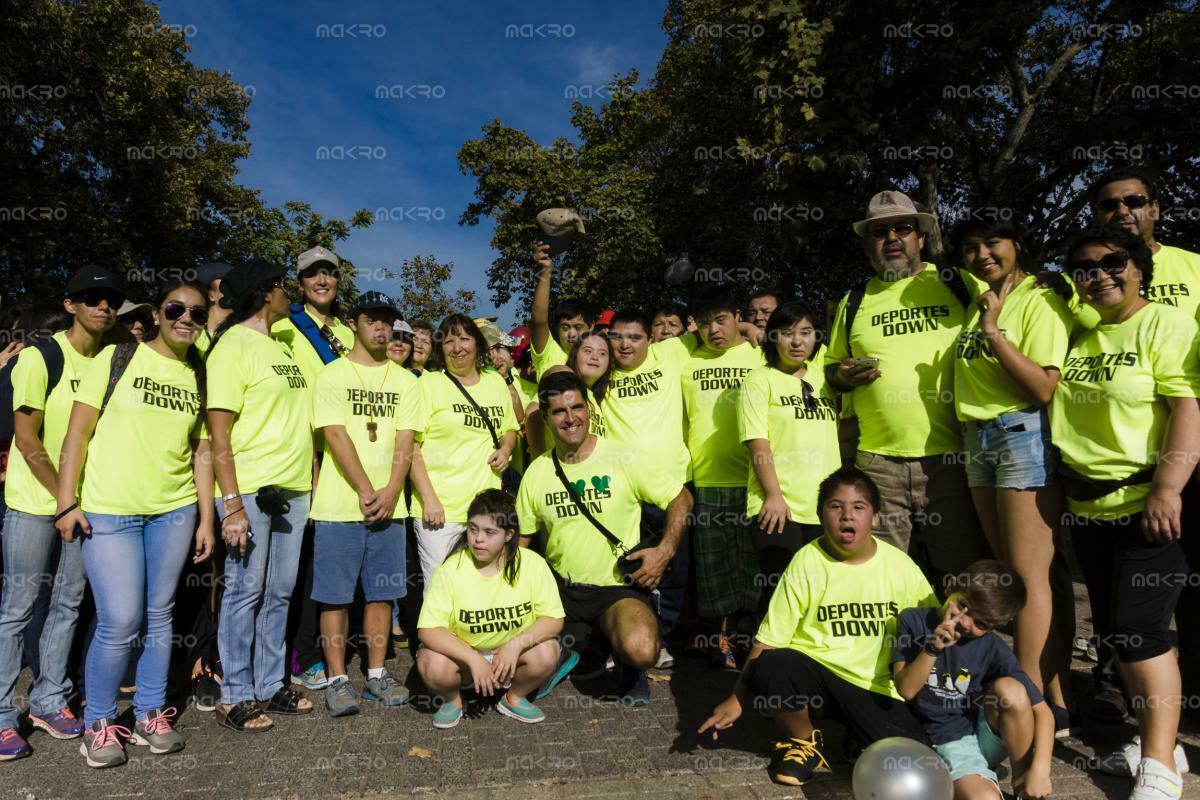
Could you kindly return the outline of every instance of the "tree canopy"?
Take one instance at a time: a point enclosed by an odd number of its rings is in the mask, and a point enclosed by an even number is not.
[[[1044,258],[1053,258],[1067,233],[1089,222],[1083,188],[1106,167],[1140,164],[1161,176],[1164,240],[1194,241],[1200,230],[1200,213],[1194,202],[1200,169],[1193,145],[1200,102],[1200,56],[1195,47],[1200,21],[1187,2],[997,2],[986,7],[947,0],[853,0],[741,2],[670,0],[663,17],[668,43],[654,76],[642,86],[636,73],[614,77],[598,106],[573,101],[570,119],[578,141],[533,142],[525,133],[494,119],[459,151],[460,168],[476,178],[475,198],[459,220],[469,226],[491,216],[496,222],[489,282],[499,302],[530,297],[529,251],[536,236],[532,218],[543,207],[565,205],[581,209],[589,228],[564,257],[558,291],[615,304],[686,298],[693,285],[672,288],[662,281],[666,265],[686,251],[701,277],[751,286],[778,285],[819,305],[868,273],[869,268],[850,227],[875,191],[896,186],[936,211],[943,227],[969,217],[1011,219],[1030,231]],[[943,260],[941,237],[927,241],[928,257]]]

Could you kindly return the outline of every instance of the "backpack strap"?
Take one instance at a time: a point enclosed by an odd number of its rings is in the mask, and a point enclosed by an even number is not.
[[[556,474],[575,506],[580,512],[609,542],[620,553],[624,555],[630,552],[624,545],[620,539],[616,536],[594,516],[590,510],[582,500],[566,476],[555,449],[551,446],[551,456]]]
[[[290,307],[289,319],[311,345],[324,364],[332,363],[338,356],[331,343],[322,330],[304,309],[302,305],[295,304]]]
[[[122,343],[115,346],[114,352],[110,364],[109,379],[99,412],[102,415],[110,400],[117,384],[131,361],[137,347],[137,343]]]
[[[52,393],[61,379],[64,370],[65,356],[59,342],[52,337],[36,340],[34,346],[41,352],[47,371],[47,398]]]
[[[846,293],[845,326],[846,346],[848,355],[853,357],[851,342],[851,332],[853,323],[865,295],[868,280],[852,288]],[[964,309],[969,308],[972,302],[970,292],[958,268],[938,269],[938,274],[943,283]]]
[[[494,426],[487,413],[475,400],[467,391],[463,385],[447,370],[444,373],[449,380],[453,383],[468,401],[476,412],[482,419],[486,425],[492,440],[495,449],[500,449],[500,443]]]
[[[853,357],[851,341],[851,333],[854,320],[865,296],[868,280],[850,289],[846,294],[845,317],[845,335],[847,352],[848,356]]]
[[[938,273],[943,282],[964,309],[969,308],[972,302],[970,293],[959,269],[951,267],[946,269],[939,268]]]

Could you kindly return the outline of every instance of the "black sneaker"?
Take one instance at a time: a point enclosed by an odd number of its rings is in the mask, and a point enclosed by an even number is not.
[[[220,701],[221,686],[210,674],[202,673],[194,678],[192,682],[192,693],[195,710],[202,712],[210,712],[215,711],[217,705]]]
[[[823,736],[819,730],[814,729],[812,736],[809,740],[793,738],[780,741],[775,744],[768,772],[771,779],[777,783],[795,786],[802,785],[808,781],[817,768],[828,765],[821,751],[823,744]]]
[[[645,672],[633,668],[616,659],[616,675],[618,684],[619,704],[629,708],[636,708],[650,706],[650,691],[648,678]]]
[[[588,648],[579,652],[580,660],[577,666],[573,670],[574,680],[591,680],[603,676],[606,670],[607,653]]]

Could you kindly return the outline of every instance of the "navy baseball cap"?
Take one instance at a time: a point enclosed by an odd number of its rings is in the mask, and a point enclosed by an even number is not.
[[[394,301],[387,294],[377,291],[369,291],[361,294],[355,301],[350,310],[350,318],[356,318],[361,312],[372,310],[387,310],[392,312],[395,316],[400,317],[400,312]]]
[[[95,265],[86,265],[76,272],[68,282],[66,286],[66,293],[67,297],[92,289],[107,289],[119,293],[123,298],[125,293],[119,277],[114,273]]]

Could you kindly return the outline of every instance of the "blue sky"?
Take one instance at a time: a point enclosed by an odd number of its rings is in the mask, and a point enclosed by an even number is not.
[[[397,265],[405,258],[426,253],[455,263],[454,285],[477,290],[480,312],[492,308],[485,271],[496,253],[490,248],[491,224],[463,228],[456,222],[473,196],[474,180],[458,171],[456,151],[494,117],[523,130],[542,145],[559,136],[572,137],[567,86],[602,86],[616,74],[637,67],[644,79],[652,76],[666,40],[661,27],[664,2],[625,0],[609,2],[440,2],[428,0],[318,2],[266,0],[159,0],[163,20],[187,31],[194,64],[230,72],[254,96],[249,110],[251,156],[242,162],[241,184],[261,190],[267,204],[303,199],[323,215],[347,219],[356,209],[387,209],[389,217],[353,234],[337,248],[363,269]],[[520,311],[505,307],[500,321],[513,323]],[[381,85],[391,97],[375,99]],[[318,159],[318,148],[328,148],[329,157]],[[385,282],[369,288],[390,289]]]

